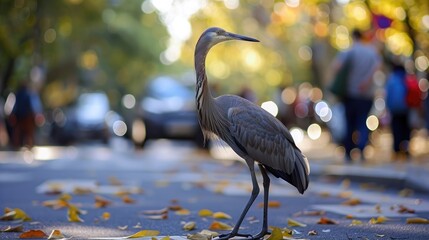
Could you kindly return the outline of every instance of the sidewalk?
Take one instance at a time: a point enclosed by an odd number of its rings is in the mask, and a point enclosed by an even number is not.
[[[371,182],[381,184],[397,185],[398,189],[409,188],[418,191],[429,193],[429,139],[413,139],[420,142],[414,143],[418,156],[413,155],[410,159],[404,160],[392,160],[390,148],[391,138],[388,134],[383,134],[373,141],[371,146],[368,150],[370,157],[364,162],[355,159],[352,163],[345,163],[343,157],[342,149],[328,140],[328,136],[323,136],[317,140],[304,139],[299,145],[310,161],[311,169],[311,176],[315,177],[324,176],[330,176],[346,178],[363,182]]]

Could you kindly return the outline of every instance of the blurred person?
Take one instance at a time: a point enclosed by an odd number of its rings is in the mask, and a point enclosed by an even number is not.
[[[362,152],[368,141],[369,134],[369,130],[366,126],[366,120],[373,103],[374,96],[372,76],[381,65],[381,59],[375,47],[364,42],[363,35],[358,29],[352,31],[353,46],[346,51],[340,52],[336,57],[333,64],[334,72],[338,72],[344,63],[348,60],[349,68],[348,66],[346,95],[342,100],[345,109],[346,129],[346,135],[343,141],[346,153],[346,162],[350,162],[352,158],[350,154],[355,147],[361,150],[361,159],[364,160]]]
[[[40,99],[37,93],[31,90],[27,82],[22,82],[15,95],[15,103],[9,118],[12,129],[12,145],[16,148],[24,146],[32,148],[34,145],[35,134],[36,126],[36,122],[43,118],[42,111],[42,107]]]
[[[409,117],[410,109],[407,105],[406,100],[407,93],[406,80],[406,76],[407,74],[404,66],[399,63],[392,63],[393,67],[392,71],[388,77],[386,84],[386,105],[389,112],[391,116],[391,120],[390,125],[393,136],[393,149],[395,154],[394,159],[406,159],[409,155],[408,147],[410,139],[410,134],[411,130],[410,128]]]

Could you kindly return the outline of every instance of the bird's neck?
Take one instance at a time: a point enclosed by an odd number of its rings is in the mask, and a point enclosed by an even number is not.
[[[203,105],[207,106],[205,107],[210,107],[211,103],[214,101],[208,85],[206,70],[205,66],[206,56],[208,52],[209,48],[200,47],[197,43],[195,58],[196,81],[196,102],[198,111],[201,112],[203,109]]]

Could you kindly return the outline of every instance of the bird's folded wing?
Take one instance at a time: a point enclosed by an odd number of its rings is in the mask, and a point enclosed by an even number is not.
[[[291,135],[285,126],[268,112],[255,106],[244,106],[229,109],[228,113],[228,117],[231,124],[230,131],[236,142],[244,148],[249,156],[255,160],[274,169],[282,171],[291,174],[295,168],[295,164],[299,161],[303,161],[303,156],[300,150],[297,148]]]

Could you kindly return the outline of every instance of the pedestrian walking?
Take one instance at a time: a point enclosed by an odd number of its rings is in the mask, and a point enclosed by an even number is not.
[[[373,75],[381,65],[381,59],[375,47],[364,42],[362,33],[358,30],[353,30],[352,34],[353,44],[348,50],[339,53],[334,61],[333,67],[335,73],[344,75],[343,85],[344,93],[339,100],[344,104],[346,125],[346,134],[343,141],[346,153],[346,162],[350,162],[352,158],[351,153],[353,149],[358,148],[361,152],[361,159],[364,160],[363,154],[363,150],[368,141],[369,131],[366,125],[366,120],[371,109],[374,97],[373,84]]]
[[[13,147],[17,148],[24,146],[29,147],[33,147],[34,143],[35,134],[36,126],[36,118],[42,114],[42,107],[40,99],[37,93],[31,90],[27,83],[23,82],[20,86],[15,95],[15,103],[11,113],[9,117],[10,124],[12,128],[12,141]]]
[[[409,120],[410,109],[407,104],[406,100],[407,96],[407,92],[406,79],[407,74],[404,66],[399,63],[393,63],[393,68],[387,79],[386,86],[386,105],[391,117],[390,125],[393,137],[393,143],[394,159],[407,159],[409,155],[409,150],[410,132],[411,132]]]

